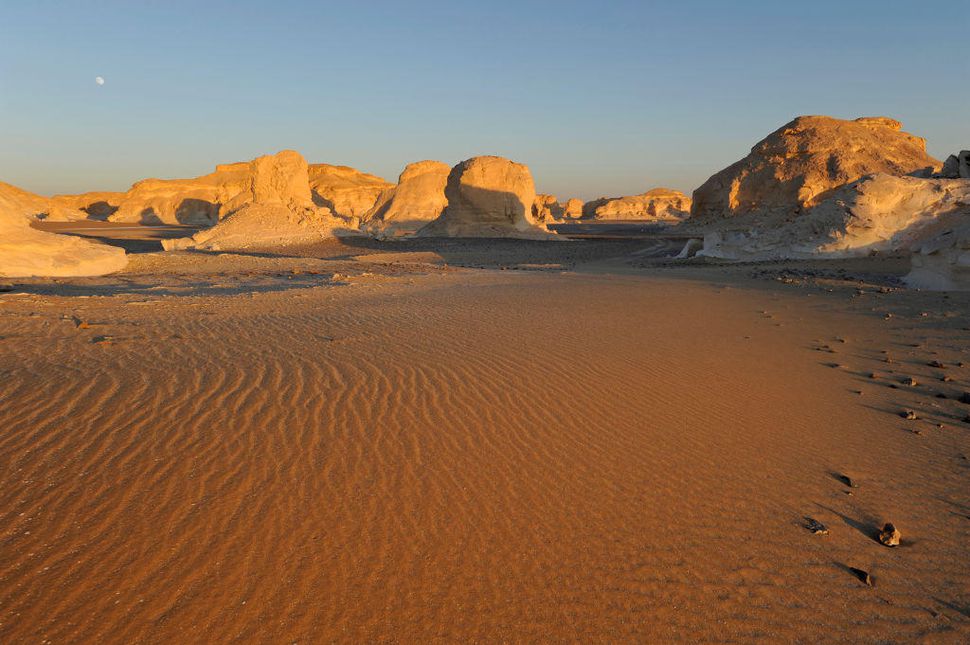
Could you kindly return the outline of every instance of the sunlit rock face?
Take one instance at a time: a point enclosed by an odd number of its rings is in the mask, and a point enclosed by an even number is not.
[[[428,237],[514,237],[532,239],[555,239],[555,235],[533,219],[532,210],[536,194],[532,176],[528,166],[495,156],[480,156],[459,163],[450,171],[445,189],[448,205],[440,217],[420,230],[417,235]]]
[[[554,195],[546,194],[537,194],[532,209],[533,217],[536,222],[543,223],[551,223],[563,219],[564,213],[563,207]]]
[[[80,238],[39,231],[30,226],[31,221],[58,208],[52,206],[49,199],[22,190],[8,184],[0,183],[0,276],[9,277],[45,276],[52,277],[96,276],[114,272],[123,269],[127,263],[127,257],[123,249]]]
[[[398,180],[397,185],[383,192],[372,209],[365,214],[365,230],[378,237],[395,237],[413,234],[428,223],[438,218],[448,204],[445,194],[445,188],[450,170],[448,165],[439,161],[425,160],[412,163],[405,167]]]
[[[710,219],[735,217],[743,214],[777,212],[789,215],[799,214],[821,202],[836,189],[870,174],[881,173],[898,176],[909,175],[929,176],[941,163],[926,153],[924,139],[901,131],[900,122],[884,117],[866,117],[853,120],[843,120],[825,116],[802,116],[781,127],[754,146],[749,155],[712,176],[693,193],[691,217]]]
[[[589,219],[604,220],[637,220],[659,222],[678,222],[689,216],[692,199],[679,191],[663,188],[656,188],[641,194],[616,198],[603,198],[595,201],[587,211]]]
[[[324,206],[330,209],[335,215],[348,218],[355,217],[364,218],[366,213],[373,208],[382,194],[395,186],[380,177],[359,171],[351,167],[326,164],[310,164],[309,169],[309,182],[315,203],[319,206]]]

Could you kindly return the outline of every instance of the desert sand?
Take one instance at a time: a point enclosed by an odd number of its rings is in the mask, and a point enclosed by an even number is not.
[[[970,486],[970,406],[957,398],[970,387],[970,293],[928,293],[900,287],[908,256],[813,262],[724,263],[710,259],[669,260],[684,241],[643,235],[575,241],[339,239],[263,252],[155,251],[127,240],[129,265],[117,274],[92,278],[6,280],[0,302],[0,642],[779,642],[827,640],[965,642],[970,636]],[[893,549],[877,541],[884,523],[894,523],[903,540]]]

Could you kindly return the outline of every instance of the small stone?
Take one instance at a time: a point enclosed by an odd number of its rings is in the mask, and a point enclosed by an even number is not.
[[[901,536],[901,532],[891,523],[886,523],[878,536],[879,542],[888,547],[895,547],[900,544]]]
[[[869,379],[873,379],[874,380],[879,378],[878,374],[874,372],[871,372],[868,377]]]
[[[914,420],[918,419],[916,412],[912,410],[904,410],[899,412],[899,416],[907,420]]]
[[[826,526],[814,518],[806,517],[806,528],[816,535],[828,535],[829,532]]]
[[[868,572],[864,570],[856,568],[850,567],[850,571],[861,581],[865,583],[866,585],[871,587],[874,586],[874,582],[872,578]]]
[[[928,363],[929,366],[934,368],[943,369],[946,367],[943,363],[937,360],[935,360]]]
[[[966,404],[970,404],[970,391],[964,391],[960,396],[958,400],[962,403]]]
[[[900,382],[904,385],[912,387],[916,387],[917,383],[916,379],[911,377],[905,377],[907,378],[903,378]]]

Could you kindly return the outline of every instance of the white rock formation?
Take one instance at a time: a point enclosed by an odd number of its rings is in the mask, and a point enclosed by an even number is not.
[[[872,253],[915,249],[926,239],[970,215],[970,180],[927,179],[876,174],[841,188],[813,208],[798,216],[767,215],[763,213],[749,214],[710,228],[704,238],[702,255],[730,259],[753,260],[788,258],[831,258],[860,256]]]
[[[417,234],[423,237],[512,237],[530,239],[555,239],[555,235],[533,219],[532,208],[536,195],[532,176],[527,166],[497,156],[480,156],[461,162],[449,172],[445,193],[449,204],[439,218],[422,228]]]
[[[263,176],[261,190],[281,192],[298,207],[313,206],[310,189],[306,161],[295,151],[287,150],[276,154],[264,156],[252,161],[218,165],[215,172],[198,178],[165,180],[148,179],[137,182],[125,195],[108,219],[114,222],[128,222],[148,224],[180,224],[210,226],[255,199],[254,174],[258,166],[262,167]],[[268,179],[275,173],[276,179]]]
[[[818,204],[840,187],[871,174],[881,173],[898,176],[916,174],[927,177],[940,166],[940,162],[925,153],[925,140],[901,131],[901,123],[885,117],[868,117],[849,121],[823,116],[805,116],[796,118],[755,145],[748,156],[712,176],[693,193],[692,218],[707,219],[729,218],[747,214],[768,214],[797,215]]]
[[[13,277],[45,276],[52,277],[94,276],[110,273],[123,269],[127,263],[127,257],[123,249],[81,238],[40,231],[31,227],[29,223],[39,215],[50,212],[51,206],[49,200],[7,184],[0,183],[0,276]]]
[[[355,224],[334,216],[328,208],[314,205],[308,179],[308,165],[301,155],[291,151],[285,151],[279,154],[260,157],[246,164],[233,164],[233,173],[246,179],[238,185],[238,192],[220,206],[221,219],[216,225],[198,232],[192,237],[162,241],[166,251],[191,248],[223,250],[261,248],[314,241],[333,236],[343,229],[357,228]]]

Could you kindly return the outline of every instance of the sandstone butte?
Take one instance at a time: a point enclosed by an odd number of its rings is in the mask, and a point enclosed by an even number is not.
[[[408,164],[399,176],[398,183],[384,191],[373,206],[363,217],[365,230],[378,237],[394,237],[412,234],[428,223],[438,218],[448,204],[445,194],[445,188],[450,170],[448,165],[439,161],[425,160]]]
[[[528,166],[495,156],[479,156],[460,162],[449,173],[445,190],[448,204],[441,216],[418,231],[417,235],[425,237],[505,237],[548,240],[557,237],[546,229],[545,225],[534,220],[532,210],[536,194],[532,176]]]
[[[120,270],[126,266],[127,258],[123,249],[80,238],[40,231],[30,227],[30,222],[40,216],[58,212],[65,219],[75,218],[62,211],[63,207],[52,204],[50,199],[36,195],[4,183],[0,183],[0,277],[28,277],[32,276],[65,277],[102,275]]]

